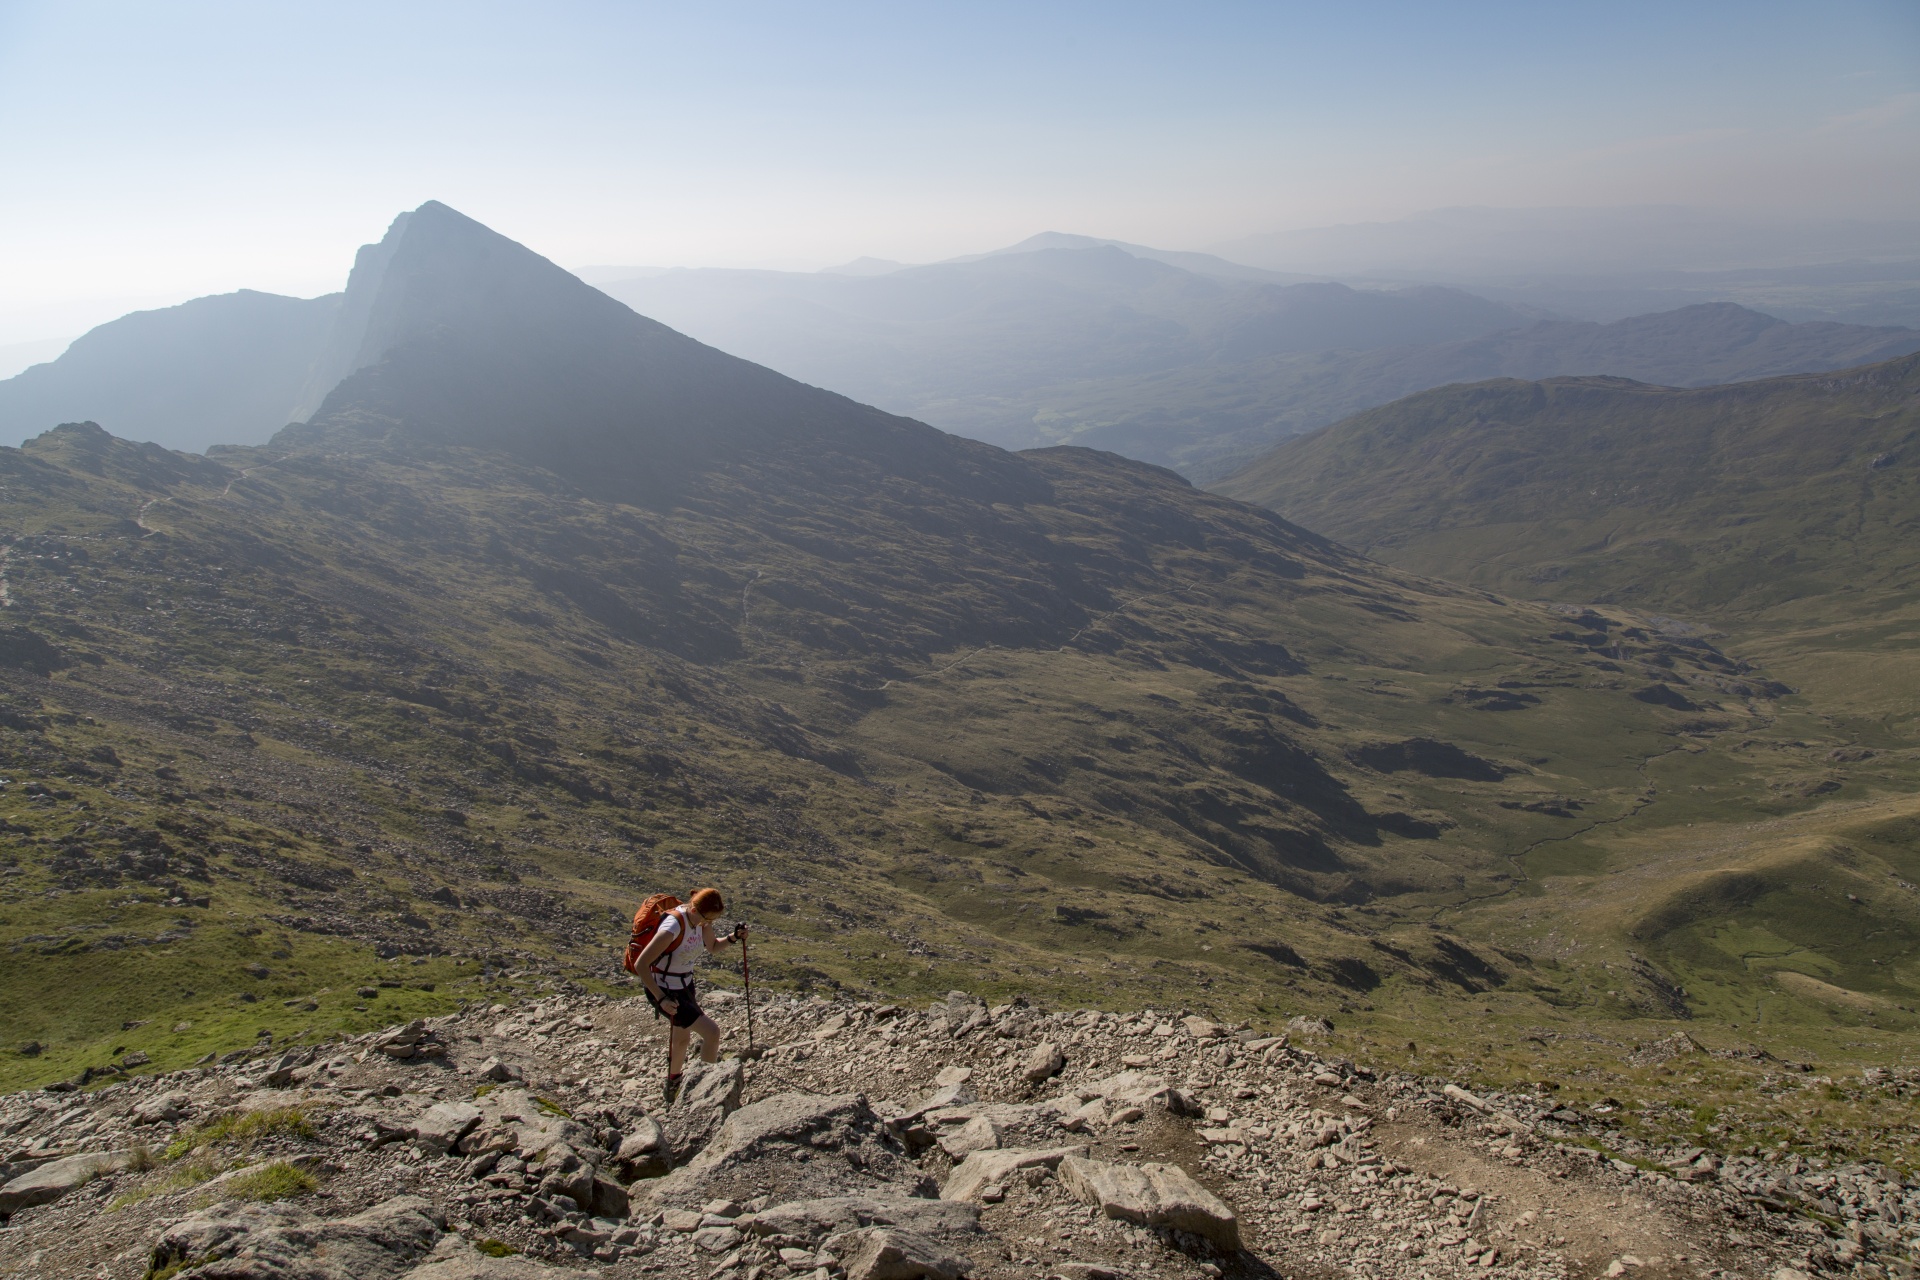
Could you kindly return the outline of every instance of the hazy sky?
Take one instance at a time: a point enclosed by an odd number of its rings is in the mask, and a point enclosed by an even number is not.
[[[986,248],[1054,228],[1186,249],[1261,230],[1400,216],[1433,206],[1694,203],[1830,215],[1911,216],[1920,210],[1920,5],[1911,0],[1581,0],[1207,3],[674,3],[109,3],[0,1],[0,343],[64,335],[125,309],[245,286],[309,295],[340,286],[355,245],[376,238],[395,212],[436,197],[563,262],[818,266],[868,253],[918,262]]]

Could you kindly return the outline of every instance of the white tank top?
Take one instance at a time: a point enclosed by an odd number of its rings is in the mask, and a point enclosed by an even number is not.
[[[688,908],[676,908],[663,917],[657,929],[657,936],[669,939],[668,949],[654,964],[655,971],[665,976],[684,978],[691,976],[694,964],[702,948],[697,937],[685,937],[688,926],[685,914]],[[694,926],[696,936],[699,930]]]

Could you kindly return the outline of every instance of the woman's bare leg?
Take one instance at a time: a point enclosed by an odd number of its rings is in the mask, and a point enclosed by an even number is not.
[[[689,1041],[689,1029],[675,1025],[670,1025],[669,1034],[668,1076],[679,1076],[683,1072]]]
[[[718,1061],[720,1043],[723,1032],[710,1016],[704,1015],[695,1022],[693,1029],[699,1033],[702,1039],[701,1054],[703,1061],[710,1064]]]

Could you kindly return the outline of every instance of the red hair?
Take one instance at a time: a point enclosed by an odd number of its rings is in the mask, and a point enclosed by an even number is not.
[[[721,895],[717,889],[709,887],[698,889],[692,894],[689,903],[696,912],[704,916],[718,916],[724,913],[724,903]]]

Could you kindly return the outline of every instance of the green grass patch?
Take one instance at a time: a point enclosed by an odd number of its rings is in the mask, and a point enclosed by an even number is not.
[[[203,1147],[229,1142],[248,1144],[273,1136],[289,1136],[310,1141],[318,1135],[306,1113],[297,1106],[263,1111],[226,1113],[182,1133],[167,1149],[167,1160],[177,1160]]]
[[[109,1205],[110,1211],[132,1206],[150,1199],[194,1187],[210,1180],[225,1170],[223,1165],[210,1157],[204,1156],[193,1159],[184,1160],[167,1169],[163,1176],[119,1195]]]
[[[226,1183],[223,1188],[232,1198],[263,1203],[292,1198],[317,1190],[319,1183],[313,1175],[284,1161],[278,1161],[252,1172],[237,1176]]]
[[[159,1266],[149,1268],[143,1280],[171,1280],[182,1272],[210,1263],[218,1259],[218,1254],[209,1253],[198,1257],[183,1257]]]

